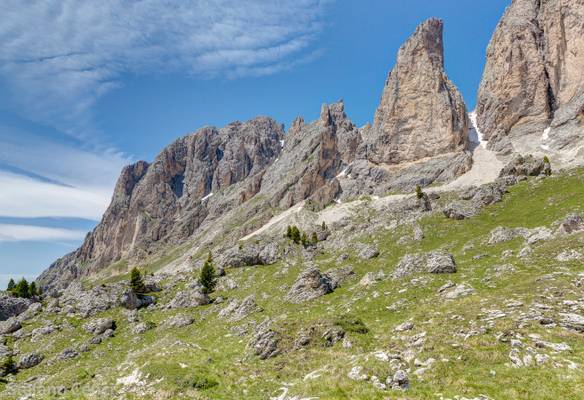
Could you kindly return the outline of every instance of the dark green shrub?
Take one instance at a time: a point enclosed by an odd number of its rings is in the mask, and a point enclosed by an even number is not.
[[[16,374],[17,370],[16,364],[12,356],[13,355],[9,355],[0,365],[0,377],[2,377],[6,376],[10,374]]]
[[[12,292],[14,290],[15,286],[16,285],[14,280],[11,278],[8,284],[7,289],[8,292]]]
[[[416,196],[418,199],[422,199],[424,197],[424,193],[419,185],[417,185],[415,190]]]
[[[342,316],[335,321],[335,325],[340,326],[346,332],[350,333],[363,334],[367,334],[369,331],[361,319],[349,316]]]

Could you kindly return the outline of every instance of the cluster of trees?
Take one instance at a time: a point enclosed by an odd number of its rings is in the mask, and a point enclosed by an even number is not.
[[[305,247],[309,246],[309,245],[318,243],[318,237],[316,232],[313,232],[309,238],[306,232],[301,232],[297,226],[293,225],[287,227],[286,235],[284,236],[292,240],[297,244],[301,244]],[[324,221],[322,226],[324,231],[326,229],[326,225]]]
[[[23,278],[17,283],[11,278],[7,287],[7,291],[13,296],[21,298],[31,298],[40,295],[40,290],[36,287],[36,283],[34,281],[29,284],[25,278]]]

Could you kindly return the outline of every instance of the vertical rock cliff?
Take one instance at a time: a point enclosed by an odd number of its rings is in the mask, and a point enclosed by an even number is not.
[[[550,145],[559,150],[580,140],[584,108],[584,0],[513,0],[498,25],[488,48],[486,65],[477,100],[478,125],[486,139],[490,139],[492,148],[503,149],[507,143],[521,140],[525,135],[534,134],[541,135],[543,148],[547,149]]]
[[[444,69],[443,24],[441,20],[431,19],[421,24],[414,33],[399,50],[396,64],[389,74],[383,92],[380,104],[375,115],[374,124],[366,135],[367,151],[366,157],[370,162],[393,164],[413,161],[446,153],[464,150],[466,146],[469,123],[466,107],[461,95],[448,78]]]

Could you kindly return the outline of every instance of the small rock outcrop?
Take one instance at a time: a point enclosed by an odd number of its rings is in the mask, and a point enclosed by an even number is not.
[[[367,159],[375,163],[395,164],[414,161],[447,153],[465,150],[468,139],[469,121],[465,104],[458,90],[449,80],[444,69],[443,22],[437,19],[430,19],[421,24],[416,31],[399,50],[395,67],[390,72],[386,82],[380,104],[375,115],[374,124],[368,132],[364,134],[366,146]]]
[[[455,273],[457,272],[456,263],[453,256],[451,254],[440,251],[435,251],[423,254],[406,255],[400,260],[392,276],[395,279],[405,277],[417,273],[432,273],[436,274]]]
[[[111,318],[98,318],[100,319],[95,319],[88,322],[82,327],[88,332],[94,335],[100,335],[109,330],[115,330],[115,321]]]
[[[11,334],[21,329],[22,327],[21,323],[15,318],[13,317],[5,321],[0,322],[0,335]]]
[[[332,292],[334,289],[329,277],[323,274],[316,268],[309,268],[300,274],[285,297],[286,300],[293,303],[302,303],[325,295]]]
[[[28,299],[18,298],[8,295],[0,294],[0,321],[4,321],[11,317],[17,316],[24,312],[28,309],[32,302],[32,301]]]
[[[204,291],[202,286],[197,282],[195,282],[186,289],[177,293],[167,306],[167,308],[176,309],[196,307],[204,305],[209,304],[210,300],[208,295]]]

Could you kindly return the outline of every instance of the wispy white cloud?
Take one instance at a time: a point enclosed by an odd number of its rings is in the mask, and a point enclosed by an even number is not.
[[[280,0],[276,1],[254,0],[148,0],[134,1],[104,0],[97,2],[78,0],[36,0],[23,4],[21,0],[3,0],[0,6],[0,74],[12,89],[14,97],[29,117],[79,137],[92,137],[92,109],[99,97],[121,84],[120,75],[127,73],[142,73],[166,71],[176,71],[198,75],[233,77],[270,74],[287,69],[319,53],[314,47],[315,39],[323,24],[323,11],[328,0]]]
[[[78,188],[40,181],[36,179],[0,170],[0,210],[0,217],[25,218],[59,217],[80,218],[95,220],[99,220],[107,206],[111,195],[111,188],[87,187]]]
[[[5,224],[0,224],[0,242],[34,241],[39,242],[79,241],[85,236],[85,232],[76,230],[27,225]]]

